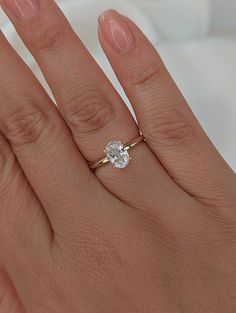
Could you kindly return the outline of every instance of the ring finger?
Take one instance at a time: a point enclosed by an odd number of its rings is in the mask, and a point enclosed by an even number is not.
[[[71,130],[77,145],[86,159],[91,162],[95,162],[103,157],[103,150],[108,142],[115,140],[120,140],[126,143],[139,136],[137,125],[119,96],[71,28],[54,1],[18,0],[6,0],[2,3],[4,9],[14,24],[18,32],[39,64],[50,86],[62,113]],[[116,171],[107,166],[99,170],[97,174],[105,186],[121,198],[134,205],[140,202],[139,195],[145,186],[148,193],[147,185],[157,187],[160,196],[164,196],[164,192],[172,188],[177,192],[178,188],[164,170],[145,143],[141,143],[135,150],[132,163],[126,171]],[[121,48],[125,48],[126,43],[121,43]],[[132,189],[136,196],[132,197]],[[152,184],[149,183],[152,176]],[[156,171],[158,175],[153,175]],[[124,180],[124,184],[119,183]]]
[[[219,207],[228,205],[234,201],[235,190],[231,195],[231,200],[225,198],[224,190],[232,190],[234,174],[212,144],[199,124],[190,108],[169,74],[157,52],[141,31],[132,21],[113,10],[109,10],[102,15],[99,20],[100,28],[100,42],[113,68],[133,107],[138,119],[140,127],[150,147],[170,175],[180,187],[192,196],[206,204]],[[132,38],[130,49],[121,55],[114,39],[112,25],[116,25],[116,36],[122,37],[126,32],[126,36]]]

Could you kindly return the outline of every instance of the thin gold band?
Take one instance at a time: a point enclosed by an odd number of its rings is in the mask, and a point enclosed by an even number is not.
[[[128,151],[129,150],[133,148],[138,144],[143,141],[144,141],[144,137],[142,135],[140,136],[139,137],[124,145],[124,150]],[[94,170],[100,167],[105,165],[110,162],[108,158],[109,157],[104,157],[104,158],[96,162],[97,163],[90,164],[90,169],[93,170]]]

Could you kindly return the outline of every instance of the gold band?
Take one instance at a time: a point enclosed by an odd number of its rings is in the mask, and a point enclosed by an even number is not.
[[[143,141],[144,141],[144,137],[142,135],[140,136],[139,137],[124,145],[124,150],[128,151],[129,150],[133,148],[138,144]],[[90,164],[90,169],[93,170],[94,170],[100,167],[105,165],[110,162],[108,158],[109,157],[104,157],[104,158],[96,162],[97,163]]]

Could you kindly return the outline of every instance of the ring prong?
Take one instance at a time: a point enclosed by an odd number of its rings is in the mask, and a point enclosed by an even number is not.
[[[113,168],[124,168],[129,164],[128,160],[132,160],[132,158],[127,151],[131,149],[141,142],[146,140],[145,139],[142,134],[139,137],[126,144],[122,144],[122,141],[113,141],[109,143],[103,151],[106,155],[102,159],[92,164],[89,163],[90,168],[93,170],[102,166],[110,162],[111,163]],[[118,158],[121,157],[121,159]],[[114,148],[114,153],[113,151]]]

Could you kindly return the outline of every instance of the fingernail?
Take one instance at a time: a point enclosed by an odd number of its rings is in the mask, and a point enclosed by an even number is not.
[[[100,30],[113,49],[118,53],[126,53],[133,49],[135,45],[135,39],[133,34],[127,24],[124,18],[117,12],[113,10],[111,10],[104,12],[99,18],[99,22]]]
[[[26,20],[24,19],[29,19],[37,15],[39,9],[39,5],[38,0],[7,0],[3,1],[3,7],[4,7],[12,13],[17,19],[21,19]]]

